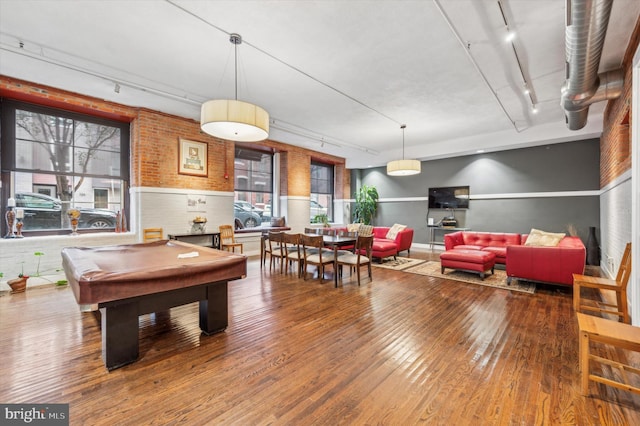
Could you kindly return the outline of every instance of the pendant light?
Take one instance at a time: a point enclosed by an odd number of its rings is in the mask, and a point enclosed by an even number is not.
[[[233,33],[230,37],[230,41],[235,47],[235,100],[219,99],[206,101],[201,108],[201,129],[206,133],[218,138],[239,142],[257,142],[269,137],[269,115],[263,108],[250,103],[237,100],[238,89],[237,76],[237,47],[242,41],[241,35]]]
[[[406,125],[404,124],[399,127],[402,129],[402,160],[397,160],[391,161],[387,163],[387,175],[394,176],[406,176],[418,174],[421,172],[421,162],[417,160],[404,160],[404,132]]]

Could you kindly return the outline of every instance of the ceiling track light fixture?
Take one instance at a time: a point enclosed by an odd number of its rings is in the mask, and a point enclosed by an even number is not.
[[[238,100],[237,46],[243,42],[239,34],[231,33],[230,42],[235,46],[235,99],[219,99],[206,101],[201,108],[201,129],[206,133],[217,138],[240,142],[256,142],[269,138],[269,114],[262,108],[256,105]]]
[[[404,157],[404,135],[406,126],[407,125],[403,124],[399,127],[402,129],[402,159],[398,160],[390,161],[387,165],[387,175],[394,176],[406,176],[413,175],[421,173],[421,162],[417,160],[406,160]]]
[[[499,0],[497,1],[505,27],[507,34],[505,40],[511,45],[517,64],[519,70],[525,87],[524,94],[528,96],[531,104],[531,110],[535,115],[538,111],[535,98],[535,94],[531,85],[524,71],[515,45],[514,40],[516,37],[516,33],[512,29],[509,24],[501,1]]]

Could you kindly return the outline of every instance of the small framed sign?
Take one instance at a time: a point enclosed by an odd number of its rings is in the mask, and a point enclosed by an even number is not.
[[[179,164],[178,173],[181,174],[206,177],[208,176],[208,154],[207,150],[208,146],[206,143],[193,141],[181,138],[179,140]]]

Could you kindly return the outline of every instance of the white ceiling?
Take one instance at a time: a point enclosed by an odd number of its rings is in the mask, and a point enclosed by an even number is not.
[[[128,105],[144,107],[198,120],[201,102],[212,98],[234,98],[234,48],[227,34],[237,32],[244,38],[238,49],[238,99],[261,105],[271,114],[271,139],[344,157],[349,168],[377,167],[402,157],[402,133],[399,125],[405,123],[405,158],[430,159],[472,153],[479,149],[489,151],[561,142],[600,136],[604,103],[592,105],[588,125],[580,131],[568,131],[560,104],[560,88],[564,81],[564,0],[501,0],[510,28],[518,33],[514,42],[525,76],[530,82],[539,112],[533,115],[511,44],[504,42],[506,30],[497,0],[341,0],[299,1],[109,0],[0,0],[0,74],[40,83]],[[640,0],[615,0],[599,71],[618,69],[640,12]]]

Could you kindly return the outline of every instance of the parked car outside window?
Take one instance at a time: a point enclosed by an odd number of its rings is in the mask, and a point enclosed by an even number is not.
[[[272,217],[271,204],[266,204],[262,215],[262,222],[270,222]]]
[[[246,210],[239,206],[238,204],[234,203],[234,217],[240,221],[245,228],[251,228],[261,225],[262,219],[260,215],[254,212]]]
[[[257,214],[262,217],[264,210],[257,207],[246,201],[244,201],[236,200],[235,202],[234,200],[234,205],[242,209],[243,210],[253,212]]]
[[[43,194],[22,192],[24,193],[15,193],[16,207],[24,210],[24,231],[48,229],[62,229],[63,225],[62,210],[62,204],[61,200]],[[116,218],[116,213],[110,210],[76,207],[81,213],[78,226],[80,228],[115,228]]]

